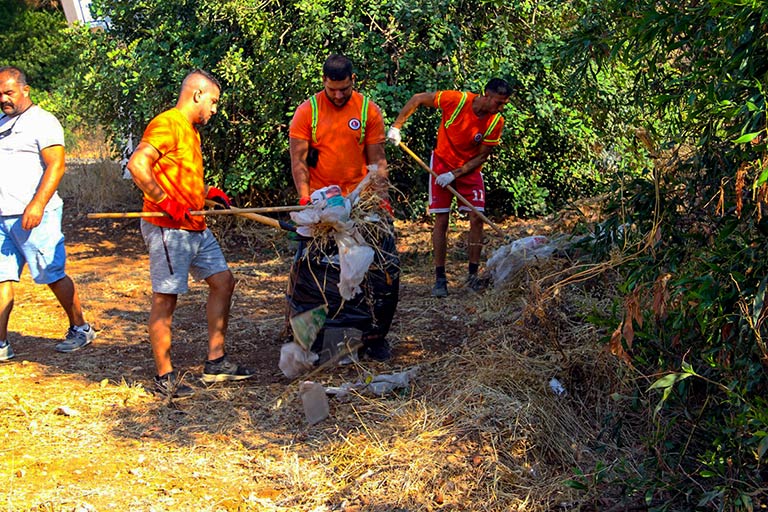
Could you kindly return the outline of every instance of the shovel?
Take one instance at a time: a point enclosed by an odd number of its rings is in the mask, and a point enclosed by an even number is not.
[[[503,230],[489,219],[455,189],[449,185],[444,187],[449,191],[463,204],[469,208],[475,213],[499,235],[507,241],[510,237]],[[409,155],[424,169],[430,173],[433,177],[437,178],[438,174],[433,171],[427,164],[403,143],[401,141],[398,146]]]

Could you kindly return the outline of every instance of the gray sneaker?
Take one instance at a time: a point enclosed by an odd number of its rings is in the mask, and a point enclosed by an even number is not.
[[[210,383],[226,381],[237,381],[247,379],[253,376],[254,372],[249,369],[232,362],[225,358],[224,360],[218,363],[213,363],[207,360],[204,366],[204,370],[202,376],[202,381],[206,383]]]
[[[4,346],[0,347],[0,361],[7,361],[15,357],[15,355],[11,347],[10,343],[6,342]]]
[[[96,337],[95,330],[87,323],[87,330],[81,330],[73,326],[71,326],[68,330],[64,341],[55,346],[55,350],[59,352],[66,353],[74,352],[90,344]]]
[[[431,293],[433,297],[436,297],[440,298],[448,296],[447,279],[445,278],[437,278],[435,284],[432,289]]]

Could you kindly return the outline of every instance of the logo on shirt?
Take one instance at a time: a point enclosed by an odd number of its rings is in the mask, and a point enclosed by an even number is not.
[[[482,141],[483,135],[482,133],[477,133],[473,138],[473,139],[475,143],[479,143]]]
[[[355,130],[355,131],[360,129],[361,125],[361,124],[360,120],[356,118],[353,118],[349,120],[348,125],[350,129]]]

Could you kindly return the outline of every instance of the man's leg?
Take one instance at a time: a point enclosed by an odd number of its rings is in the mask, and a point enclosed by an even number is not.
[[[449,219],[449,212],[442,212],[440,213],[435,213],[434,223],[432,236],[433,248],[433,253],[435,268],[435,283],[431,293],[433,297],[444,297],[448,295],[447,280],[445,269],[447,248],[447,235]]]
[[[75,284],[69,276],[65,277],[48,285],[61,305],[68,317],[70,326],[82,326],[86,323],[84,319],[80,302],[76,289]]]
[[[14,283],[11,281],[0,282],[0,341],[7,341],[8,333],[8,327],[10,315],[14,304]]]
[[[446,213],[436,213],[435,216],[432,235],[433,253],[435,267],[445,267],[446,263],[447,243],[447,233],[449,221],[449,213],[445,212]]]
[[[158,376],[162,376],[174,370],[171,361],[171,327],[173,315],[177,302],[177,294],[164,294],[155,292],[152,296],[152,302],[149,321],[149,333],[152,351],[156,366]]]
[[[470,227],[469,236],[469,246],[468,255],[469,263],[472,264],[479,265],[480,261],[483,242],[483,233],[484,223],[480,216],[475,211],[470,211],[469,214]]]
[[[205,279],[209,287],[209,294],[206,309],[209,339],[208,360],[216,360],[225,355],[225,338],[227,330],[232,296],[235,285],[235,281],[231,271],[227,270],[213,275]]]

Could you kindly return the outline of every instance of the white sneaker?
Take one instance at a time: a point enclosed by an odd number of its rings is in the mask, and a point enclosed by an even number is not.
[[[72,326],[68,330],[64,341],[56,345],[55,349],[59,352],[67,353],[76,351],[90,344],[96,337],[95,330],[88,324],[86,324],[88,330],[82,330],[79,328]]]
[[[7,361],[15,357],[15,355],[11,347],[10,343],[6,342],[4,346],[0,347],[0,361]]]

